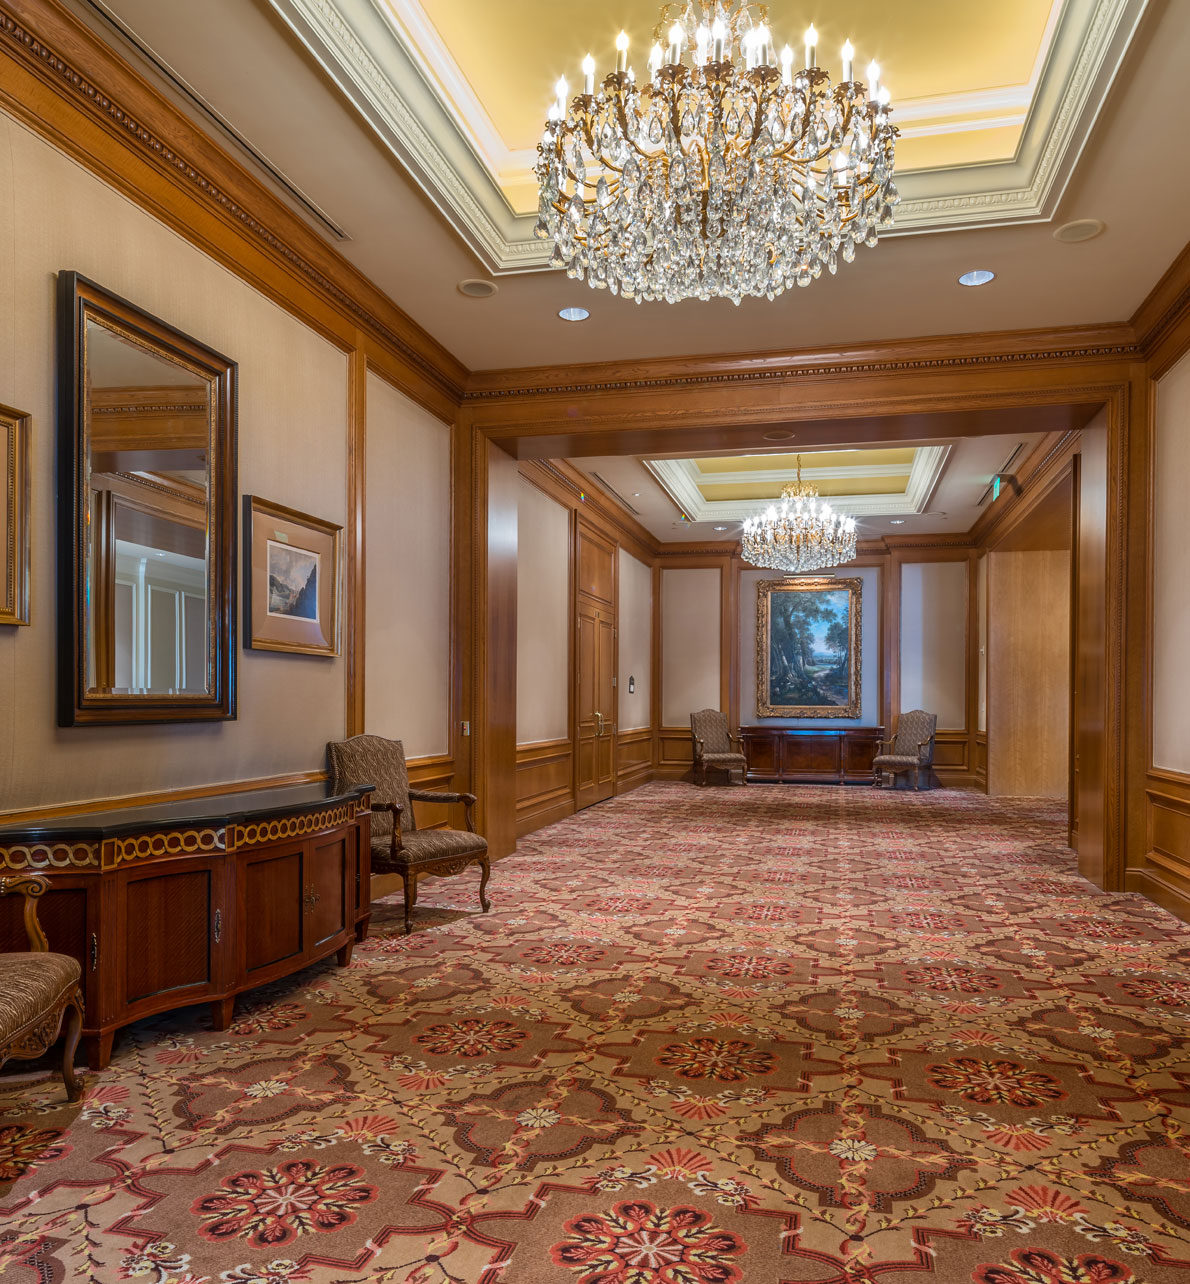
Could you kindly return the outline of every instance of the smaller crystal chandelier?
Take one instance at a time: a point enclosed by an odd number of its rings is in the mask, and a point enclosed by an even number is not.
[[[818,487],[801,479],[801,455],[797,459],[797,480],[783,486],[780,508],[770,507],[762,516],[749,518],[743,524],[742,555],[755,566],[775,569],[788,573],[812,571],[852,561],[857,556],[857,531],[855,519],[835,513],[826,502],[818,498]]]

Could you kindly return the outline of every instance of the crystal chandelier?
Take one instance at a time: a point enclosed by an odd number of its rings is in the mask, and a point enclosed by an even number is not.
[[[782,487],[780,509],[771,506],[762,516],[749,518],[743,524],[742,552],[745,559],[754,565],[792,573],[811,571],[833,566],[853,560],[857,554],[856,520],[835,513],[827,503],[819,499],[817,486],[801,480],[801,455],[797,459],[797,480]]]
[[[567,104],[568,85],[562,78],[538,151],[539,211],[535,235],[555,242],[550,263],[594,287],[642,300],[726,297],[738,304],[743,296],[774,297],[795,282],[801,286],[853,259],[858,244],[876,245],[879,230],[889,227],[899,198],[892,177],[896,129],[889,120],[889,95],[879,84],[880,68],[869,64],[866,84],[854,78],[854,51],[849,41],[842,49],[842,81],[832,89],[830,75],[816,63],[817,34],[811,25],[805,36],[803,68],[794,71],[795,54],[787,45],[776,59],[765,6],[738,0],[682,0],[662,7],[645,81],[639,85],[627,62],[628,38],[622,31],[617,41],[618,65],[597,87],[591,55],[583,62],[584,90]]]

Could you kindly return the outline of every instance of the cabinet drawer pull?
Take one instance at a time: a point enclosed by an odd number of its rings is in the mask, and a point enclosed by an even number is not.
[[[216,944],[220,944],[222,932],[222,920],[221,909],[217,908],[214,917],[214,939]]]
[[[98,938],[96,933],[92,933],[90,945],[90,957],[91,969],[93,972],[97,970],[99,947]]]

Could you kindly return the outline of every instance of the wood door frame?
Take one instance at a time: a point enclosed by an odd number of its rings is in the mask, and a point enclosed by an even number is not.
[[[484,391],[463,397],[460,430],[472,440],[473,499],[488,521],[475,520],[472,653],[504,675],[485,689],[515,693],[515,649],[493,648],[489,633],[491,568],[499,563],[486,537],[492,516],[486,476],[492,447],[505,459],[565,456],[579,443],[600,453],[628,455],[685,441],[691,448],[760,448],[774,423],[804,424],[810,438],[879,440],[885,428],[895,437],[934,435],[945,426],[952,436],[980,436],[1003,431],[1007,416],[1032,417],[1055,435],[1054,441],[1070,442],[1101,408],[1106,408],[1109,473],[1102,586],[1106,617],[1106,682],[1103,741],[1102,832],[1095,838],[1102,851],[1103,884],[1108,891],[1122,888],[1124,610],[1130,399],[1128,360],[1136,354],[1133,342],[1053,351],[1039,341],[1013,360],[985,349],[984,355],[937,351],[913,361],[834,364],[824,358],[814,370],[789,357],[784,373],[755,369],[756,358],[724,359],[721,381],[730,394],[731,418],[725,416],[720,387],[708,401],[707,388],[717,377],[691,375],[691,363],[675,363],[665,378],[641,379],[639,367],[620,367],[586,383],[580,370],[553,370],[545,387],[527,388],[535,372],[510,372],[493,377]],[[515,813],[514,791],[500,799],[501,757],[483,735],[486,717],[477,703],[474,787],[492,811]],[[668,546],[664,565],[715,554],[727,558],[724,589],[731,583],[730,548]],[[735,622],[724,617],[720,625],[728,640],[724,676],[730,701],[730,667],[735,647]],[[654,706],[662,699],[657,673],[659,582],[654,579]],[[1008,512],[1008,506],[961,541],[968,546],[989,535]],[[515,838],[493,844],[494,855],[513,850]],[[1052,469],[1055,448],[1036,471],[1043,474]],[[831,412],[831,431],[822,426]]]

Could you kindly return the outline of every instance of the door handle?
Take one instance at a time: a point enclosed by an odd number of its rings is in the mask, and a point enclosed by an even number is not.
[[[598,725],[596,733],[597,736],[602,736],[603,732],[604,720],[601,712],[596,711],[595,716],[598,721]]]

